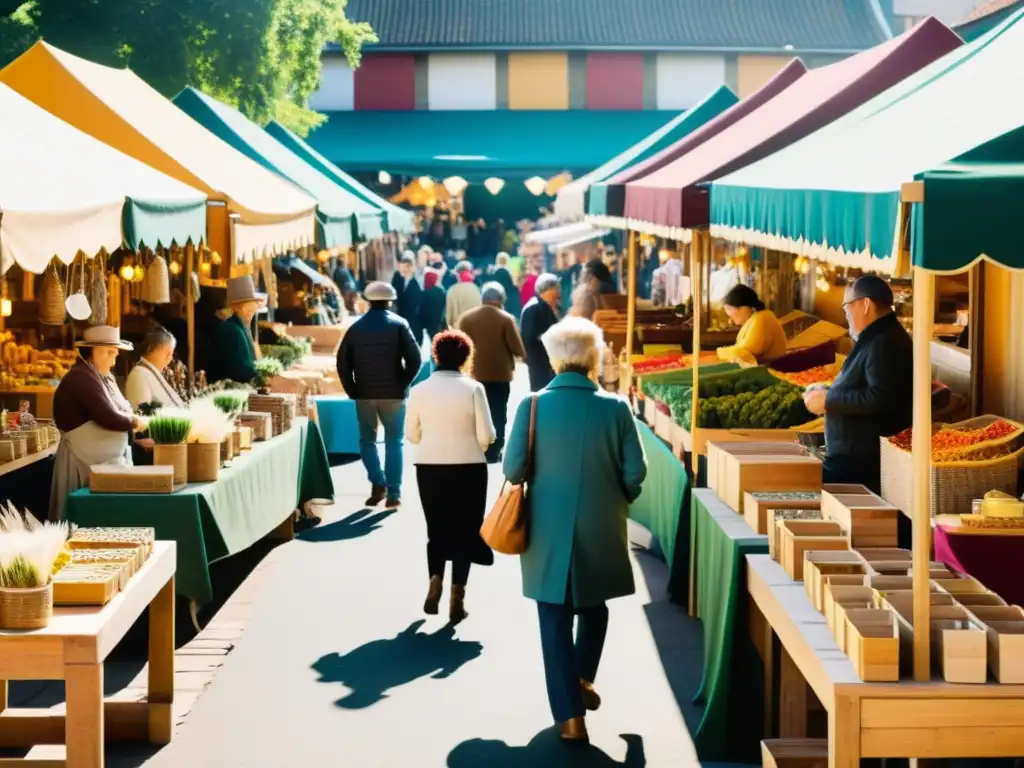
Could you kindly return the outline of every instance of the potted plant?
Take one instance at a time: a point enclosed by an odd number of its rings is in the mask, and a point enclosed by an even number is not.
[[[191,416],[192,424],[187,440],[188,448],[188,478],[194,482],[216,481],[221,463],[221,444],[232,433],[233,423],[230,417],[216,405],[212,395],[191,401],[188,410]]]
[[[53,592],[52,575],[66,545],[69,533],[66,523],[40,523],[31,515],[22,515],[9,506],[0,516],[0,628],[24,630],[42,628],[48,626],[53,614]]]
[[[230,390],[222,391],[213,395],[213,400],[216,406],[228,416],[233,424],[237,418],[247,407],[250,390]],[[235,455],[239,454],[241,450],[240,439],[237,429],[233,428],[230,436],[222,443],[221,456],[222,460],[226,462],[232,460]]]
[[[253,383],[259,393],[268,395],[269,391],[270,382],[275,376],[279,376],[284,371],[280,361],[273,358],[266,357],[256,361],[255,366],[256,374]]]
[[[149,436],[155,443],[153,453],[155,465],[168,465],[174,467],[174,485],[185,485],[188,481],[188,454],[186,442],[189,436],[192,426],[191,414],[186,410],[180,409],[162,409],[150,418],[148,425]]]

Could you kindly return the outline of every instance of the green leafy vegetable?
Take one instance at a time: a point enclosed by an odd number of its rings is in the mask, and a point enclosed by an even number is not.
[[[185,415],[157,414],[150,419],[148,425],[148,435],[156,443],[162,445],[172,445],[184,443],[187,439],[193,424],[192,419]]]

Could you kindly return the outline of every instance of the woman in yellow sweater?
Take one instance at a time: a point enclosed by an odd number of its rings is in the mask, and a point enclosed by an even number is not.
[[[784,330],[773,312],[767,309],[754,290],[740,283],[729,290],[724,299],[725,310],[732,323],[741,326],[735,345],[718,349],[719,358],[724,361],[752,364],[767,364],[787,353],[787,345]]]

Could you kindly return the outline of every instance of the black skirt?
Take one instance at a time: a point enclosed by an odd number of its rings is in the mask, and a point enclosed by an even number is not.
[[[494,559],[492,550],[481,539],[480,530],[485,514],[488,473],[486,463],[455,465],[417,465],[417,479],[419,492],[426,520],[430,549],[448,561],[467,560],[478,565],[492,565]]]

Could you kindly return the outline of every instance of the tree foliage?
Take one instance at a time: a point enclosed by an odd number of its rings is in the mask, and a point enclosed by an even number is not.
[[[303,136],[324,118],[308,108],[308,100],[319,84],[321,72],[320,54],[326,44],[335,42],[353,67],[358,66],[362,44],[377,41],[368,24],[349,20],[344,13],[347,0],[34,0],[20,4],[12,0],[0,0],[0,64],[8,63],[39,37],[73,54],[110,66],[127,66],[169,98],[189,84],[235,106],[259,124],[275,118]]]

